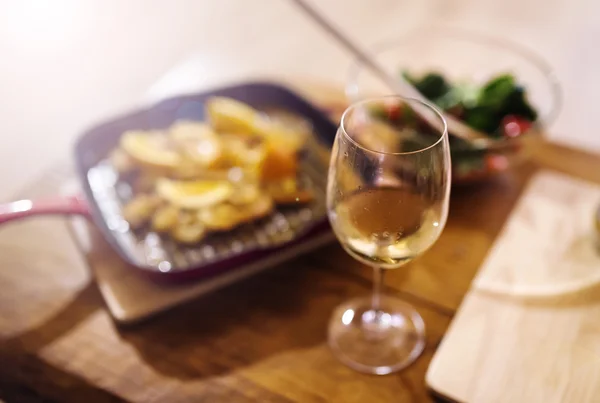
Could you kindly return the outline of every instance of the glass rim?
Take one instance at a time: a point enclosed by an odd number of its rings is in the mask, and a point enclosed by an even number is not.
[[[392,155],[396,156],[403,155],[412,155],[424,152],[437,146],[446,139],[448,139],[448,130],[447,123],[441,112],[432,103],[414,98],[397,95],[386,95],[384,96],[371,97],[353,103],[346,108],[343,113],[340,122],[339,128],[345,137],[347,139],[353,144],[364,151],[381,155]],[[386,99],[396,99],[406,103],[407,101],[417,103],[430,109],[440,120],[442,122],[443,128],[439,137],[436,141],[429,145],[414,151],[398,152],[375,151],[365,146],[354,140],[346,130],[345,125],[345,121],[347,118],[350,111],[353,110],[362,105],[377,101],[385,100]]]

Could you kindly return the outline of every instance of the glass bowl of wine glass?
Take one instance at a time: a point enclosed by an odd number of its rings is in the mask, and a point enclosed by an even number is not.
[[[450,190],[450,155],[446,122],[438,111],[429,104],[415,99],[391,96],[368,99],[352,104],[343,114],[332,150],[327,183],[327,207],[329,220],[336,237],[348,254],[374,270],[374,286],[372,295],[347,301],[336,308],[329,323],[328,340],[333,353],[347,365],[361,372],[382,375],[401,370],[414,361],[422,352],[425,344],[425,327],[422,318],[414,308],[393,295],[385,295],[382,291],[383,276],[388,270],[402,269],[405,264],[418,257],[433,245],[441,234],[447,220]],[[381,114],[381,109],[392,108],[408,118],[396,122]]]
[[[370,54],[390,75],[407,80],[433,104],[446,113],[489,136],[492,145],[478,146],[450,134],[453,177],[453,184],[480,182],[509,169],[526,156],[525,140],[543,132],[557,117],[561,104],[561,90],[553,71],[547,62],[533,51],[520,44],[505,39],[465,30],[438,27],[415,30],[401,37],[384,41],[371,48]],[[347,97],[351,103],[373,96],[388,94],[392,92],[381,80],[358,60],[350,68],[346,89]]]

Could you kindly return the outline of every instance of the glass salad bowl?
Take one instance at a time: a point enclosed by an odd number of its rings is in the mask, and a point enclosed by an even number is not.
[[[453,184],[461,184],[483,181],[512,167],[525,156],[524,139],[538,133],[542,133],[557,116],[561,105],[561,90],[552,70],[544,59],[531,50],[517,43],[505,39],[460,29],[440,28],[429,28],[418,30],[395,39],[385,41],[371,48],[371,55],[390,74],[407,79],[427,98],[441,109],[493,138],[492,145],[477,146],[453,136],[450,137],[453,175]],[[345,96],[352,102],[378,95],[388,94],[392,91],[358,60],[350,68]]]

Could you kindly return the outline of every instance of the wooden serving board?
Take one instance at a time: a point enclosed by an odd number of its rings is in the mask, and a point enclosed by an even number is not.
[[[596,249],[593,231],[593,216],[595,207],[600,200],[600,187],[562,175],[542,171],[532,179],[475,279],[429,367],[426,377],[427,385],[442,396],[461,402],[591,403],[600,401],[600,250]]]
[[[301,255],[332,241],[334,237],[330,231],[256,262],[248,264],[235,270],[199,281],[170,284],[160,283],[141,274],[138,269],[127,264],[114,252],[93,224],[82,218],[76,217],[71,222],[75,242],[84,255],[113,318],[119,323],[130,324],[139,321],[197,297],[209,293]]]

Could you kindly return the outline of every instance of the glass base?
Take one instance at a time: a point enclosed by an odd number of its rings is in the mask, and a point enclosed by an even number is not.
[[[371,374],[383,375],[398,371],[408,366],[422,353],[425,345],[425,327],[422,318],[412,306],[398,299],[387,296],[381,296],[378,311],[372,309],[372,299],[368,297],[353,299],[337,307],[334,312],[329,324],[328,341],[333,353],[345,364],[358,371]]]

